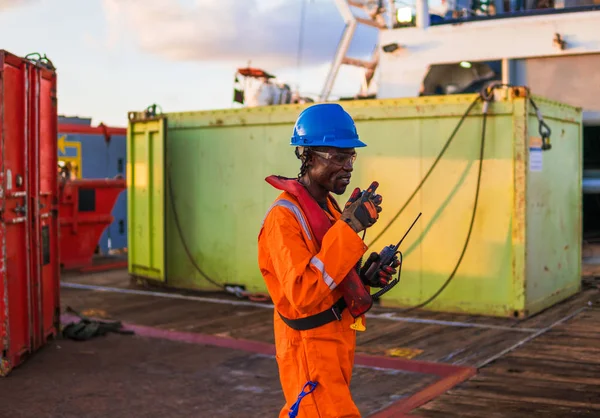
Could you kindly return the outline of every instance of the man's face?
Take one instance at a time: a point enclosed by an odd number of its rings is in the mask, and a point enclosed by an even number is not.
[[[316,147],[311,149],[308,174],[311,180],[330,192],[340,195],[344,193],[350,182],[351,174],[353,170],[353,164],[356,153],[354,148],[343,149],[328,147]]]

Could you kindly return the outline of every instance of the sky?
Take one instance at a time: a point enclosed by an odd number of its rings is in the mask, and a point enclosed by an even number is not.
[[[344,23],[332,0],[306,0],[302,48],[298,54],[303,0],[0,0],[0,48],[20,56],[35,52],[48,55],[57,69],[59,114],[71,116],[92,117],[94,126],[100,122],[113,126],[126,126],[127,111],[142,110],[156,102],[166,112],[232,108],[233,85],[236,68],[245,67],[249,63],[273,74],[293,87],[299,86],[302,94],[318,94],[321,90],[341,36]],[[349,52],[352,57],[363,58],[369,57],[377,43],[377,30],[360,24]],[[361,70],[343,65],[331,96],[353,95],[359,92]]]

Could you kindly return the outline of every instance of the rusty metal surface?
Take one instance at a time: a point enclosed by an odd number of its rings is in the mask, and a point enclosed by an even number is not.
[[[15,370],[9,379],[0,380],[0,391],[3,399],[1,412],[12,418],[48,417],[79,418],[112,417],[116,418],[145,417],[272,417],[276,416],[283,403],[275,359],[271,357],[251,354],[242,351],[131,336],[110,335],[85,342],[58,340],[39,353],[26,364]],[[365,418],[380,409],[435,382],[436,376],[356,366],[351,387],[356,403]]]

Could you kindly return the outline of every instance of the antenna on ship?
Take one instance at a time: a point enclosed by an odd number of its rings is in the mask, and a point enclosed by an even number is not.
[[[300,18],[300,23],[298,40],[297,55],[297,75],[295,92],[298,96],[300,93],[301,75],[302,61],[302,57],[304,37],[305,25],[306,15],[306,11],[308,0],[302,0]],[[313,0],[311,0],[312,4]]]

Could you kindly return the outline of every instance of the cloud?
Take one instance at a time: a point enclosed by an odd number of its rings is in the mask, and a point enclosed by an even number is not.
[[[121,35],[130,34],[142,50],[176,61],[212,61],[233,62],[244,66],[250,59],[253,65],[266,67],[270,69],[296,66],[298,53],[302,0],[102,0],[108,24],[110,43],[114,44]],[[332,61],[344,27],[344,22],[332,0],[313,0],[307,2],[301,63],[305,66],[313,66]],[[349,54],[354,57],[369,57],[377,41],[377,30],[359,25]]]
[[[22,6],[31,3],[36,0],[0,0],[0,11]]]

